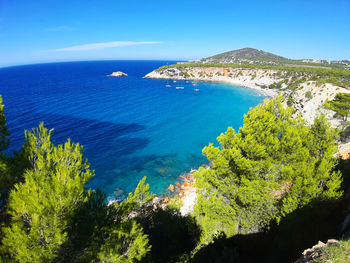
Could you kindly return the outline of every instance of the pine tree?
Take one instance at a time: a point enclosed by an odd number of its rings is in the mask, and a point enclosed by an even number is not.
[[[350,114],[350,94],[348,93],[338,93],[335,98],[335,99],[326,103],[325,106],[330,109],[334,111],[340,116],[342,117],[345,122],[346,122],[348,117]]]
[[[149,184],[145,184],[146,178],[146,176],[141,179],[133,193],[129,193],[128,198],[121,203],[121,210],[122,208],[124,214],[129,214],[132,212],[136,213],[137,215],[144,216],[148,212],[146,211],[153,208],[150,204],[153,198],[152,195],[149,190]]]
[[[9,144],[9,138],[10,134],[7,128],[6,120],[4,112],[4,106],[2,103],[2,98],[0,95],[0,204],[2,203],[7,196],[7,193],[9,188],[11,184],[11,179],[9,175],[8,160],[8,159],[4,152],[7,148]]]
[[[84,186],[93,175],[87,162],[83,157],[82,147],[78,144],[71,143],[69,139],[64,145],[55,146],[50,142],[52,130],[47,130],[41,123],[38,129],[26,133],[26,143],[28,147],[28,157],[33,168],[28,170],[24,174],[25,181],[16,185],[14,190],[12,190],[9,197],[8,212],[11,216],[10,226],[3,228],[4,237],[2,241],[2,250],[12,258],[20,262],[48,262],[52,261],[61,245],[67,240],[67,229],[69,226],[71,218],[79,203],[84,201],[85,190]]]
[[[116,202],[108,206],[107,216],[103,223],[100,221],[91,238],[92,242],[85,252],[81,257],[81,262],[114,262],[127,263],[138,262],[147,255],[151,248],[148,237],[143,231],[143,229],[137,221],[142,219],[152,206],[149,206],[152,196],[149,190],[149,185],[145,184],[146,176],[139,183],[134,192],[129,194],[128,198],[123,201],[119,204]]]
[[[1,95],[0,98],[0,152],[2,152],[7,149],[7,148],[9,144],[9,139],[10,133],[7,128],[6,120],[4,112],[4,106],[2,103],[3,101]]]
[[[277,220],[294,210],[307,204],[314,200],[325,200],[337,198],[341,195],[340,188],[341,181],[340,172],[333,172],[336,162],[332,156],[336,151],[335,138],[337,133],[331,129],[324,116],[319,116],[312,127],[307,127],[300,117],[292,118],[293,109],[289,107],[283,108],[283,98],[278,97],[270,101],[266,100],[255,108],[250,110],[244,118],[244,124],[237,134],[232,128],[228,128],[227,132],[217,137],[221,147],[215,147],[211,144],[203,149],[203,153],[207,156],[211,166],[209,169],[200,168],[194,175],[197,181],[198,197],[195,207],[195,213],[204,230],[204,240],[209,241],[213,236],[222,232],[229,236],[238,233],[244,233],[255,232],[268,226],[270,220]]]

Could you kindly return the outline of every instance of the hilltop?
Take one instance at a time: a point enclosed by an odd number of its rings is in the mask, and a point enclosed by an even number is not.
[[[199,60],[198,62],[204,64],[232,64],[230,63],[239,64],[251,64],[268,65],[291,66],[308,66],[313,67],[336,68],[341,68],[350,67],[350,61],[346,60],[336,61],[330,61],[318,59],[312,59],[308,58],[304,59],[291,59],[265,51],[247,47],[242,49],[234,50],[218,54]]]
[[[228,63],[252,61],[277,61],[275,62],[284,61],[288,59],[262,50],[258,50],[253,48],[241,48],[243,49],[234,50],[222,53],[206,58],[202,59],[201,62],[206,63]]]

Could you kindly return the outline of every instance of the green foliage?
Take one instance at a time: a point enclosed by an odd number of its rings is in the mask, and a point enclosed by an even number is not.
[[[52,130],[48,130],[41,123],[38,129],[26,133],[25,154],[29,161],[31,167],[25,171],[24,182],[16,184],[14,188],[10,193],[7,212],[11,217],[10,223],[2,228],[3,235],[1,252],[9,261],[28,262],[50,262],[54,261],[63,262],[74,260],[80,262],[133,262],[138,261],[147,254],[150,249],[147,235],[143,234],[142,227],[129,217],[128,211],[139,211],[151,197],[148,191],[149,186],[144,184],[145,177],[139,184],[134,194],[130,194],[127,200],[129,210],[121,209],[125,206],[114,205],[107,207],[105,203],[105,196],[97,192],[86,190],[84,186],[93,175],[87,162],[83,157],[83,149],[79,144],[71,143],[69,139],[64,145],[55,145],[51,143]]]
[[[332,156],[336,151],[336,145],[334,141],[336,134],[330,127],[324,116],[317,118],[313,127],[307,127],[300,117],[292,118],[293,108],[283,108],[281,96],[259,105],[253,109],[245,116],[243,126],[237,134],[232,128],[228,128],[227,132],[217,137],[221,147],[215,147],[211,144],[203,149],[211,165],[210,169],[200,169],[194,174],[199,195],[195,207],[195,214],[204,230],[203,241],[209,241],[211,237],[223,232],[228,236],[238,233],[244,233],[255,232],[268,226],[270,220],[277,220],[296,209],[304,206],[314,200],[327,200],[337,198],[342,194],[339,190],[341,182],[340,173],[332,171],[336,163]]]
[[[183,71],[181,72],[186,78],[190,77],[189,73],[187,71]]]
[[[120,224],[115,224],[101,228],[96,231],[90,246],[86,254],[82,259],[82,263],[89,261],[94,262],[111,262],[130,263],[139,261],[150,251],[150,247],[148,244],[148,237],[143,232],[142,228],[133,220],[129,220]],[[89,258],[85,256],[89,254]]]
[[[307,91],[305,94],[305,96],[308,100],[312,99],[312,92],[311,91]]]
[[[143,231],[143,229],[137,221],[142,221],[144,217],[146,217],[151,210],[150,203],[152,199],[152,195],[149,191],[149,185],[145,184],[146,178],[145,176],[139,183],[134,192],[129,194],[128,198],[119,204],[118,203],[114,203],[108,207],[108,218],[105,223],[99,226],[94,232],[91,244],[84,256],[82,257],[82,261],[105,262],[134,262],[139,261],[147,255],[151,248],[148,237]]]
[[[147,209],[150,205],[150,202],[153,200],[152,193],[149,192],[149,184],[145,184],[146,178],[146,176],[141,179],[136,188],[134,192],[135,193],[129,193],[129,194],[128,198],[121,203],[127,213],[136,212],[137,214],[142,213],[140,214],[145,214]]]
[[[69,141],[62,145],[55,146],[50,143],[51,132],[44,128],[43,124],[40,124],[39,128],[26,133],[26,142],[29,148],[29,157],[33,168],[25,172],[25,183],[17,184],[10,194],[8,208],[8,213],[12,216],[10,226],[3,229],[4,235],[2,249],[6,251],[10,256],[21,262],[36,262],[51,261],[55,256],[61,244],[66,241],[67,235],[66,230],[69,224],[69,220],[78,204],[84,200],[84,194],[85,190],[84,186],[93,175],[89,168],[89,164],[83,160],[82,147],[78,144],[74,144]]]
[[[176,68],[183,69],[197,67],[214,67],[237,68],[242,68],[273,69],[289,73],[293,73],[294,76],[304,76],[303,81],[307,80],[313,80],[318,81],[318,84],[325,83],[332,83],[336,85],[343,86],[350,86],[350,70],[342,68],[328,68],[313,66],[304,67],[300,64],[295,66],[273,65],[268,63],[264,64],[256,64],[258,63],[250,64],[249,63],[243,64],[219,63],[188,63],[184,64],[165,65],[155,70],[157,71],[161,71],[168,68]],[[294,86],[297,86],[297,82]]]
[[[6,119],[4,113],[4,106],[2,103],[3,101],[1,95],[0,98],[0,150],[1,154],[4,150],[6,150],[9,144],[9,139],[10,133],[7,128]]]
[[[317,256],[315,258],[307,262],[314,263],[345,263],[349,262],[350,254],[350,241],[348,240],[343,240],[336,244],[332,244],[325,247],[318,251],[319,252]]]
[[[340,116],[342,117],[345,122],[350,113],[350,94],[348,93],[338,93],[335,98],[335,99],[326,103],[325,106],[330,109],[334,111]]]
[[[129,197],[119,204],[118,203],[114,203],[108,207],[108,218],[105,223],[99,226],[94,232],[91,244],[84,256],[82,257],[82,261],[105,262],[135,262],[140,260],[147,255],[151,248],[148,237],[143,231],[143,229],[137,221],[142,221],[143,218],[147,216],[151,209],[150,203],[152,199],[152,195],[149,191],[149,185],[145,184],[146,178],[145,176],[139,183],[134,192],[135,193],[129,193]]]
[[[347,126],[341,131],[339,135],[340,139],[340,141],[344,143],[348,141],[350,138],[350,125]]]

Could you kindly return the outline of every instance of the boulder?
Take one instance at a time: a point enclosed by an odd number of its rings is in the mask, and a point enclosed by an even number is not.
[[[168,188],[169,191],[174,192],[175,188],[173,184],[170,184]]]

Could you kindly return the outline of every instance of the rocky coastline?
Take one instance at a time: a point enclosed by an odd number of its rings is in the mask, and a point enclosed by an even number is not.
[[[349,89],[329,83],[323,84],[319,84],[314,81],[308,81],[306,80],[298,85],[298,89],[294,90],[290,90],[286,84],[282,84],[280,89],[270,89],[269,86],[283,81],[288,78],[288,72],[279,70],[269,69],[235,68],[215,67],[168,67],[155,70],[147,74],[144,78],[183,80],[203,81],[224,82],[256,90],[266,96],[271,97],[280,94],[284,97],[289,99],[289,104],[295,108],[295,116],[300,114],[310,126],[316,117],[321,113],[325,114],[334,129],[341,125],[339,119],[334,116],[334,112],[324,107],[324,103],[328,100],[333,100],[338,93],[350,93]],[[175,185],[170,185],[168,189],[169,191],[178,195],[182,201],[181,214],[186,215],[192,211],[196,197],[196,190],[194,186],[193,171],[183,176],[184,180],[183,184],[176,183]],[[338,150],[338,154],[339,158],[350,158],[350,143],[339,143]]]
[[[221,82],[231,83],[232,85],[244,87],[256,90],[268,97],[272,97],[278,94],[278,90],[265,88],[284,79],[278,76],[278,70],[267,70],[255,69],[235,68],[211,67],[194,67],[179,69],[175,67],[173,68],[168,68],[159,70],[155,70],[145,75],[145,78],[163,79],[186,80],[202,81]]]

